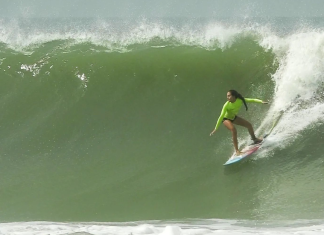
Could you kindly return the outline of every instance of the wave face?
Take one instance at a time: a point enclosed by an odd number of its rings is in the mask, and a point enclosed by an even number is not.
[[[209,219],[276,220],[323,219],[323,161],[324,65],[324,32],[320,18],[297,22],[279,18],[276,22],[252,21],[237,22],[224,20],[146,20],[134,21],[87,19],[74,20],[62,19],[53,20],[2,19],[0,23],[0,96],[1,118],[0,145],[0,186],[2,190],[0,222],[27,221],[102,221],[117,222],[141,220],[164,220],[194,218]],[[230,133],[222,125],[213,137],[209,136],[219,115],[229,89],[235,89],[247,97],[270,100],[270,105],[249,104],[249,112],[242,110],[239,115],[252,122],[258,136],[267,132],[276,116],[283,111],[283,116],[264,146],[250,161],[226,169],[222,165],[232,153],[233,149]],[[239,141],[241,146],[250,141],[247,130],[238,127]]]

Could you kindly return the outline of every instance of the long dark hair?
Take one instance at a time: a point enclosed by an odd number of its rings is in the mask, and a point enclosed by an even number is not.
[[[233,97],[234,96],[236,98],[238,98],[242,100],[246,108],[246,112],[248,109],[248,108],[245,100],[243,96],[235,90],[229,90],[229,91]]]

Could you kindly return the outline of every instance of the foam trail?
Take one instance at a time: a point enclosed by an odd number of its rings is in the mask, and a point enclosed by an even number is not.
[[[309,31],[306,33],[302,32],[298,32],[283,38],[272,36],[265,36],[260,43],[264,48],[273,50],[277,57],[279,64],[279,69],[271,76],[275,84],[275,91],[272,103],[267,116],[258,130],[258,133],[271,123],[276,115],[284,110],[284,114],[279,123],[274,130],[277,142],[282,143],[292,141],[294,136],[314,123],[324,120],[323,115],[324,102],[322,90],[324,82],[324,31]]]

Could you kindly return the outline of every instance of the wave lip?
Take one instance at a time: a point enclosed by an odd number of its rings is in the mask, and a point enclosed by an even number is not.
[[[200,22],[161,22],[163,21],[149,22],[146,19],[134,22],[117,20],[107,21],[103,20],[75,21],[69,20],[65,21],[49,22],[47,26],[44,22],[38,22],[31,20],[24,22],[20,22],[20,20],[0,21],[0,41],[13,50],[22,51],[26,50],[29,51],[39,47],[44,44],[56,41],[65,41],[67,46],[72,46],[76,44],[89,43],[98,46],[104,47],[110,51],[127,51],[128,47],[139,44],[141,45],[148,44],[155,46],[168,45],[181,45],[198,46],[209,49],[219,48],[223,49],[231,46],[240,35],[251,32],[251,27],[214,21]]]

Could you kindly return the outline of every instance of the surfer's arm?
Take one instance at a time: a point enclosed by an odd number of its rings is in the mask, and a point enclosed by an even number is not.
[[[215,133],[217,129],[220,125],[224,117],[226,112],[226,109],[227,101],[224,105],[220,115],[216,124],[215,129],[210,133],[210,137],[211,136]]]
[[[266,104],[269,102],[265,102],[259,99],[245,98],[244,98],[246,102],[251,103],[261,103]]]
[[[227,101],[224,105],[220,115],[218,119],[216,124],[215,129],[216,131],[218,129],[225,115],[226,111]]]

